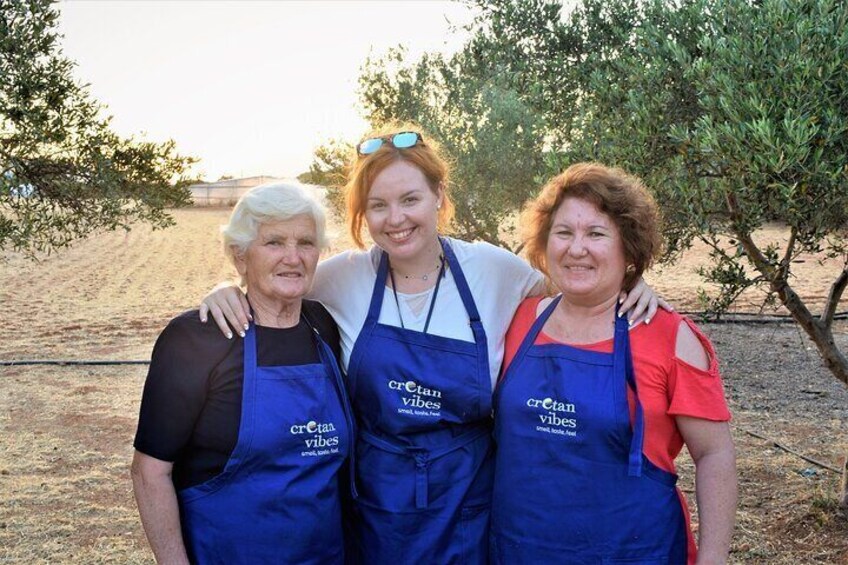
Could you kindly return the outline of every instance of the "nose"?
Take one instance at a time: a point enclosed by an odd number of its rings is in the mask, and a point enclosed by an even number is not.
[[[389,206],[389,211],[388,220],[389,225],[396,226],[402,225],[405,219],[405,214],[401,206],[396,204],[392,204],[394,205]]]
[[[584,256],[587,252],[587,248],[584,241],[583,237],[578,235],[573,238],[568,248],[568,252],[571,256],[576,257],[580,257]]]
[[[289,265],[295,265],[299,263],[300,259],[297,247],[297,245],[293,243],[283,245],[282,259],[281,257],[283,263]]]

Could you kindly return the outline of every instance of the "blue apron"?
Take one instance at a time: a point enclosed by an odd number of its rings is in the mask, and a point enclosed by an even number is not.
[[[383,252],[367,317],[351,354],[348,376],[352,402],[357,410],[359,433],[356,450],[356,484],[360,493],[354,504],[353,541],[356,548],[355,562],[370,564],[427,563],[487,563],[488,526],[493,475],[491,428],[491,386],[486,336],[469,287],[449,243],[441,239],[444,256],[466,310],[475,343],[379,324],[388,271],[388,256]],[[431,315],[438,291],[439,275],[431,304]]]
[[[350,449],[352,418],[336,361],[330,349],[313,328],[314,340],[322,363],[291,366],[257,367],[255,327],[251,325],[244,338],[244,367],[242,409],[237,443],[222,473],[202,484],[178,492],[184,542],[191,561],[199,563],[227,563],[336,564],[344,562],[338,473]]]
[[[655,564],[684,565],[687,561],[687,530],[685,517],[675,485],[678,477],[653,465],[642,453],[644,422],[641,404],[637,400],[635,421],[632,430],[627,395],[627,385],[636,393],[626,318],[616,316],[613,354],[585,350],[561,344],[534,345],[537,336],[560,300],[556,298],[536,320],[498,386],[494,397],[495,409],[496,473],[493,499],[491,545],[492,563]]]

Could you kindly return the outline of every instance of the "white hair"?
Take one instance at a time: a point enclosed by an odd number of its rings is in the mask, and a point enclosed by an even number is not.
[[[271,221],[285,221],[301,215],[309,216],[315,222],[318,248],[323,249],[329,245],[326,233],[326,215],[324,207],[312,192],[315,190],[295,183],[273,183],[258,186],[249,190],[240,198],[232,212],[226,225],[221,226],[224,251],[228,258],[235,264],[235,257],[245,252],[250,244],[256,239],[260,224]]]

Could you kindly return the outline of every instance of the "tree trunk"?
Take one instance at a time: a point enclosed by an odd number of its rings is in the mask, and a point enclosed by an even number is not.
[[[800,325],[815,344],[827,367],[838,380],[848,385],[848,360],[839,350],[834,340],[831,327],[820,322],[806,307],[800,298],[785,281],[772,282],[772,288],[778,295],[781,301],[796,321]]]
[[[800,325],[815,344],[827,367],[838,380],[848,386],[848,360],[839,350],[835,343],[832,332],[832,311],[836,310],[832,302],[839,300],[846,283],[843,277],[848,277],[844,271],[836,281],[829,297],[823,319],[819,319],[811,313],[802,300],[786,281],[789,275],[788,269],[779,269],[774,266],[752,240],[750,233],[737,231],[738,240],[743,246],[749,259],[760,273],[769,281],[772,291],[776,292],[781,302],[789,311],[795,321]],[[729,196],[729,209],[733,215],[735,203]]]
[[[842,476],[841,479],[839,496],[839,504],[847,518],[848,516],[848,456],[847,454],[843,462]]]

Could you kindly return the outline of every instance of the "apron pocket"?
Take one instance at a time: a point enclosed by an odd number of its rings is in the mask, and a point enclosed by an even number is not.
[[[392,512],[416,512],[415,497],[415,460],[405,454],[395,454],[363,441],[358,441],[356,445],[356,478],[359,495],[356,503]]]
[[[493,459],[491,447],[491,437],[486,433],[468,436],[455,447],[429,452],[423,449],[418,453],[411,451],[395,452],[403,448],[396,448],[384,440],[362,433],[356,447],[356,473],[359,496],[358,503],[393,512],[419,512],[426,509],[449,508],[455,516],[458,509],[467,506],[490,506],[493,480]]]

